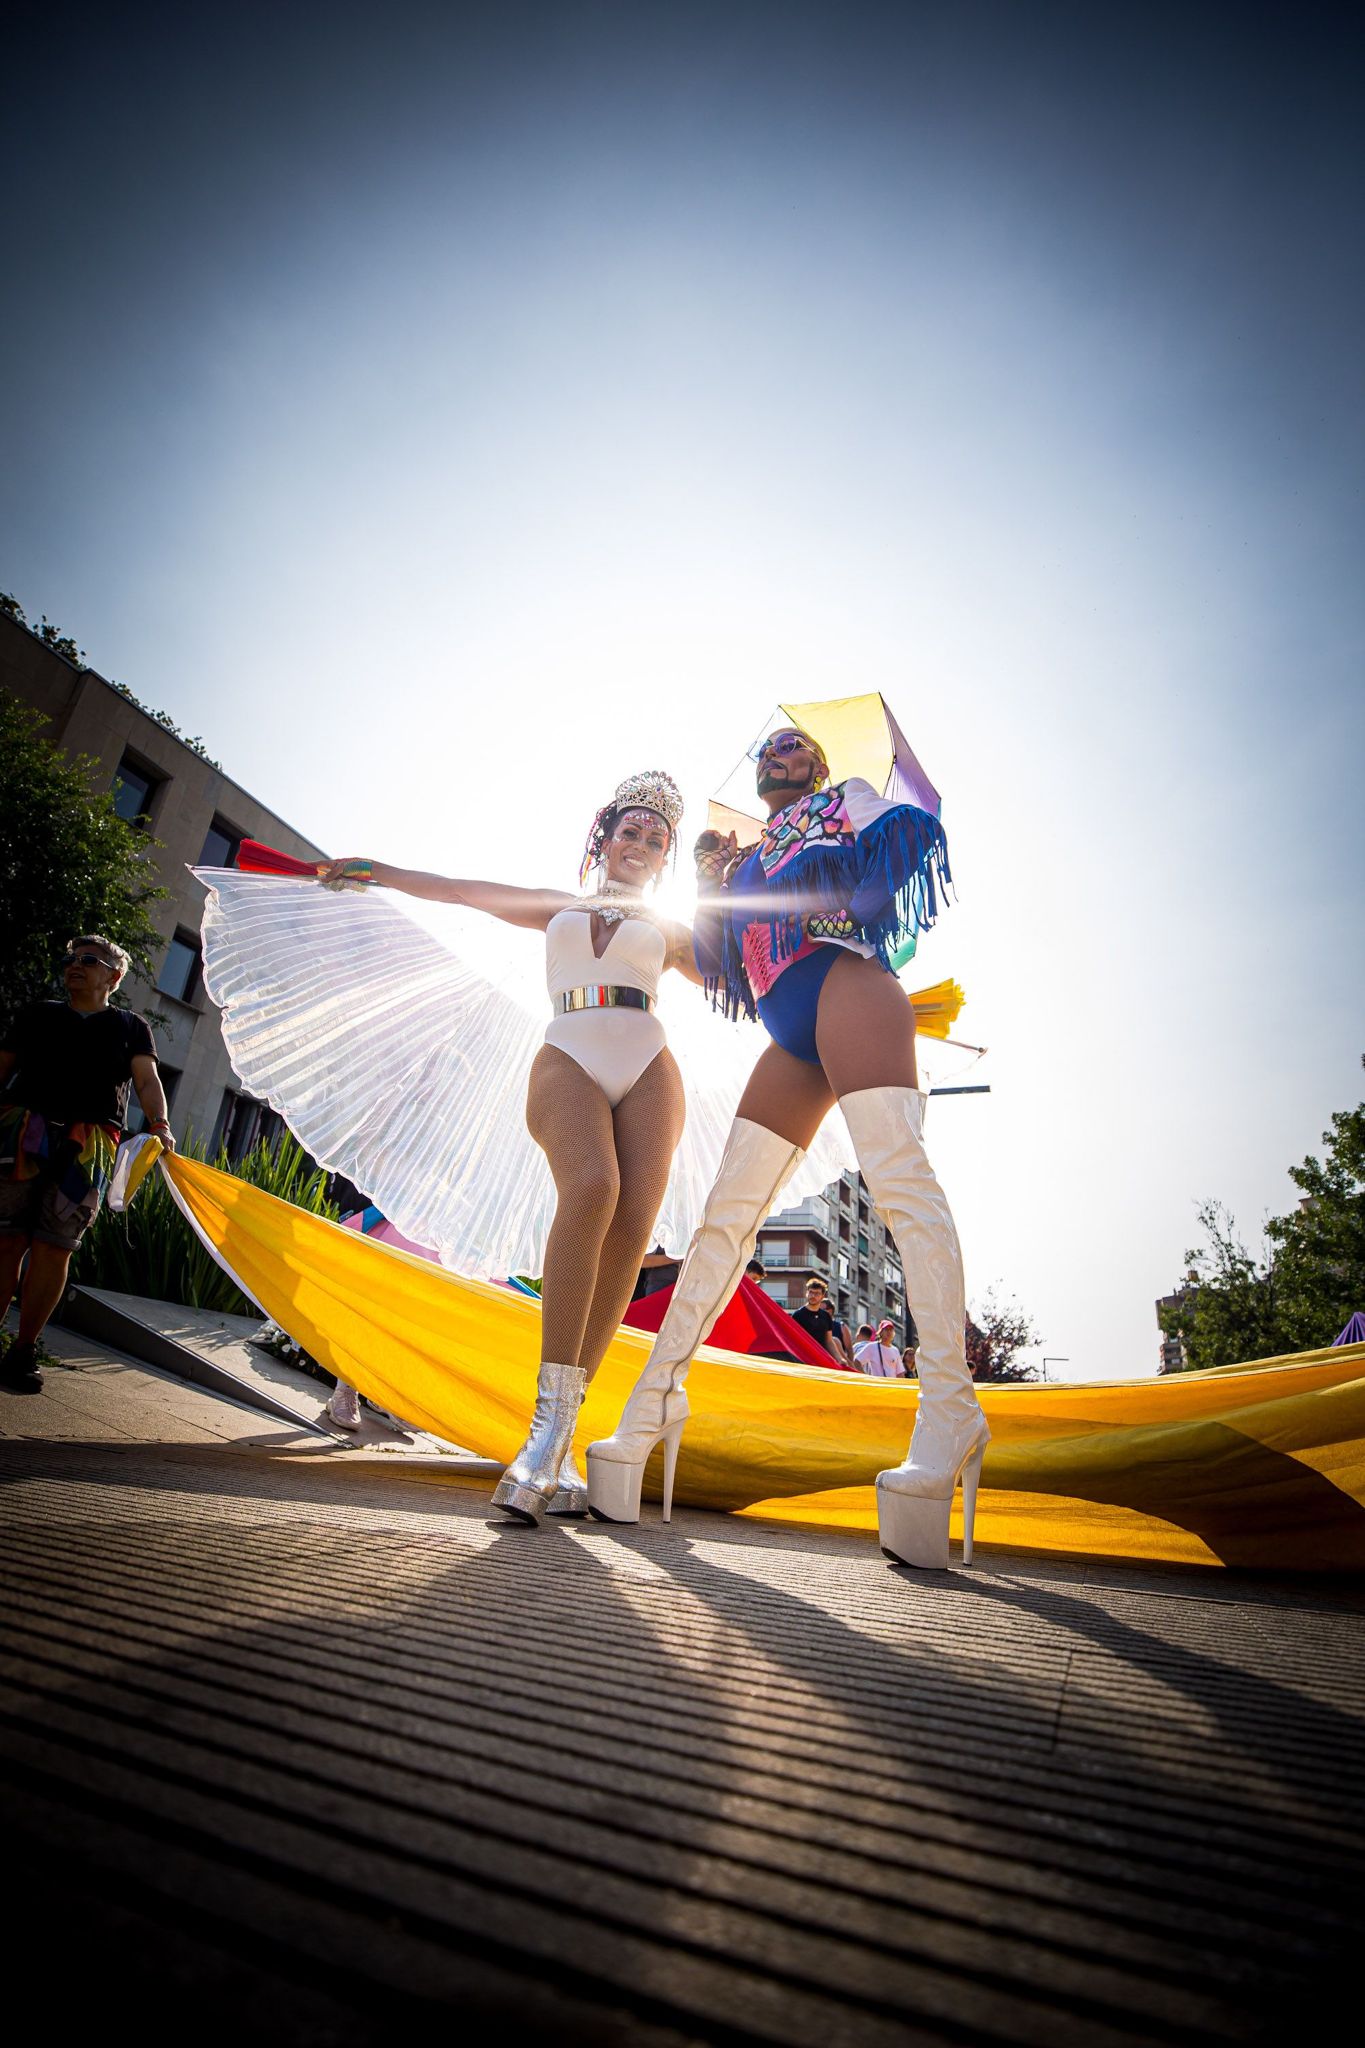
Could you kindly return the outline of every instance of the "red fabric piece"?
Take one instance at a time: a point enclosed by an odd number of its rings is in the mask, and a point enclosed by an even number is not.
[[[783,1351],[803,1362],[835,1370],[857,1370],[840,1364],[754,1282],[744,1275],[735,1294],[722,1313],[707,1342],[722,1348],[749,1355]],[[673,1293],[672,1285],[631,1303],[624,1318],[626,1326],[657,1333]]]
[[[236,864],[242,871],[285,876],[314,877],[317,871],[317,864],[290,856],[247,837],[240,842]]]

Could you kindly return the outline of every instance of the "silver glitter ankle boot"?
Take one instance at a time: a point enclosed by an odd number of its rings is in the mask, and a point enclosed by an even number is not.
[[[545,1362],[539,1369],[536,1405],[527,1439],[494,1490],[491,1503],[518,1521],[538,1526],[561,1487],[561,1472],[566,1454],[570,1451],[577,1416],[586,1392],[587,1377],[584,1368]]]

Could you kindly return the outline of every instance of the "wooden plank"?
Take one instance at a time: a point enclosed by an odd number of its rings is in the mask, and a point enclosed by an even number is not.
[[[490,1517],[481,1488],[342,1460],[218,1447],[0,1443],[0,1525],[9,1566],[0,1600],[0,1749],[15,1822],[45,1870],[78,1837],[138,1944],[191,1913],[178,1985],[211,1984],[230,1953],[296,2017],[327,2008],[318,1973],[345,1949],[351,2034],[379,2024],[387,1986],[408,2006],[496,2011],[585,2040],[1028,2043],[1268,2040],[1282,2021],[1304,2032],[1352,1971],[1365,1769],[1365,1630],[1356,1589],[990,1560],[982,1571],[910,1579],[858,1539],[689,1513],[667,1528],[512,1531]]]

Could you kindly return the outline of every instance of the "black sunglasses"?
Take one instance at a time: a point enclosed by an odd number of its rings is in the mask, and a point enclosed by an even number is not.
[[[64,961],[64,967],[75,965],[87,966],[96,965],[111,967],[112,963],[102,956],[92,952],[79,953],[68,953]]]

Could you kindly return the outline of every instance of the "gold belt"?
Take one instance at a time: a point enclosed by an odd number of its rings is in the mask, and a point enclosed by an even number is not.
[[[565,990],[554,998],[555,1015],[559,1015],[599,1008],[624,1007],[652,1012],[655,1000],[638,988],[619,985],[595,985]]]

